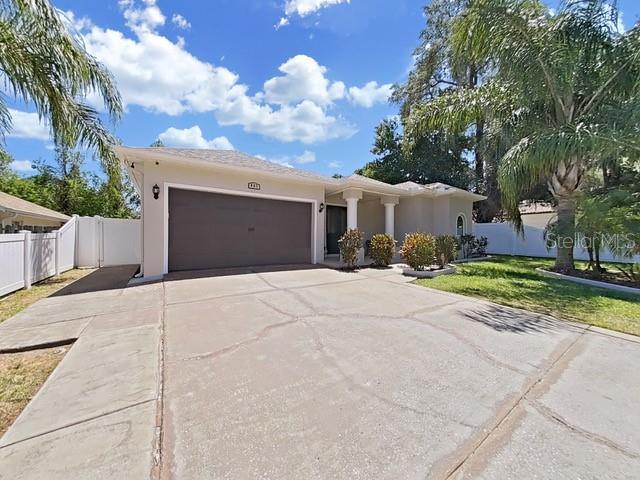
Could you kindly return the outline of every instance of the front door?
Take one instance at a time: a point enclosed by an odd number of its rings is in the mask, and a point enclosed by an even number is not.
[[[336,206],[327,206],[326,221],[326,236],[327,254],[338,254],[339,250],[338,241],[346,231],[347,227],[347,211],[346,207]]]

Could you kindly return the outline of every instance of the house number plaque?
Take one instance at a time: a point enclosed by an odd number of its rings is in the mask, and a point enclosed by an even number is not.
[[[255,182],[249,182],[248,185],[248,189],[255,190],[259,190],[261,189],[261,185],[259,183]]]

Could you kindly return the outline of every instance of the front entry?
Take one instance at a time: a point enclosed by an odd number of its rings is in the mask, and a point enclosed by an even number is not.
[[[336,206],[327,206],[326,221],[326,236],[327,254],[339,254],[339,250],[338,241],[347,230],[347,211],[346,207]]]

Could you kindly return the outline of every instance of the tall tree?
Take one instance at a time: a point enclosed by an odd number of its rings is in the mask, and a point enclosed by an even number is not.
[[[499,182],[505,207],[520,229],[518,204],[523,192],[533,188],[542,180],[557,204],[558,213],[556,271],[574,270],[573,250],[574,244],[576,199],[587,173],[620,160],[622,151],[633,151],[636,156],[640,148],[638,130],[640,111],[640,30],[638,26],[625,33],[617,32],[618,16],[614,3],[599,0],[566,3],[554,14],[538,0],[474,0],[455,22],[453,29],[453,55],[492,63],[496,75],[478,88],[464,88],[449,92],[413,111],[408,128],[418,133],[423,129],[442,128],[463,128],[480,115],[485,115],[513,136],[515,143],[502,157],[499,172]]]
[[[109,162],[113,159],[112,147],[114,139],[100,119],[98,112],[81,100],[89,94],[100,94],[110,119],[118,119],[122,112],[122,102],[110,73],[86,51],[82,41],[71,29],[70,22],[62,17],[59,11],[46,0],[0,0],[0,67],[7,93],[23,101],[34,105],[39,118],[49,125],[54,143],[60,146],[72,147],[79,145],[95,148],[102,161]],[[4,97],[0,96],[0,137],[12,129],[11,116]]]
[[[437,131],[422,137],[409,154],[403,149],[402,138],[398,121],[394,119],[385,119],[377,126],[375,136],[374,145],[371,151],[377,158],[360,169],[356,173],[389,183],[393,184],[410,181],[422,184],[437,182],[447,183],[460,188],[468,188],[470,180],[472,175],[467,162],[460,151],[454,151]]]
[[[472,89],[482,85],[488,72],[488,61],[469,56],[453,55],[451,38],[454,22],[469,4],[469,0],[434,0],[424,7],[426,25],[420,36],[420,43],[414,52],[415,62],[405,85],[396,85],[392,100],[400,105],[400,112],[403,124],[410,118],[414,109],[442,95],[460,88]],[[491,221],[500,210],[500,197],[497,185],[497,161],[500,157],[497,150],[505,140],[499,136],[500,130],[491,128],[482,112],[478,114],[469,125],[457,132],[446,132],[435,129],[420,132],[408,131],[405,135],[407,141],[404,150],[407,155],[419,158],[426,146],[428,154],[435,150],[440,156],[440,162],[436,159],[428,159],[436,168],[439,162],[446,168],[455,159],[461,164],[469,162],[473,164],[473,180],[466,185],[457,185],[488,196],[488,200],[475,204],[475,218],[481,222]]]

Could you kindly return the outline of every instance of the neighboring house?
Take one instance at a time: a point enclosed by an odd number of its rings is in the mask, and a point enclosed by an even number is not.
[[[524,201],[519,204],[519,209],[523,225],[539,228],[543,230],[545,229],[550,221],[555,220],[556,214],[554,206],[548,202],[532,201]]]
[[[337,239],[349,228],[361,229],[367,241],[373,234],[388,232],[401,242],[407,232],[423,231],[435,234],[460,234],[472,233],[472,204],[486,197],[440,183],[422,186],[411,182],[392,185],[356,175],[338,179],[288,167],[233,151],[182,149],[116,147],[116,152],[127,168],[142,198],[142,272],[145,278],[158,278],[169,271],[276,264],[322,263],[327,255],[337,254]]]
[[[0,191],[0,224],[1,228],[0,233],[13,233],[23,230],[27,230],[37,233],[49,232],[58,229],[72,217],[66,215]]]

